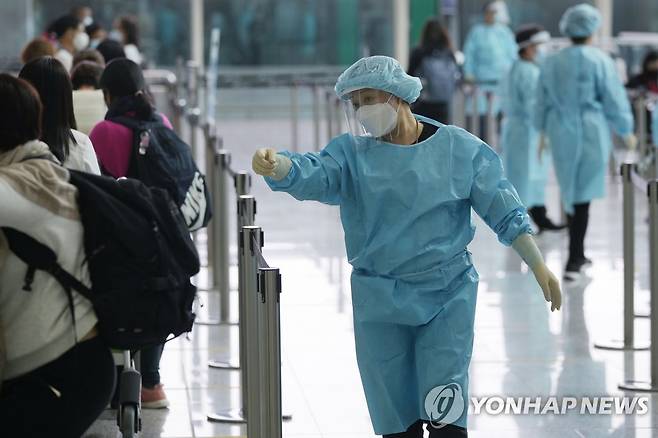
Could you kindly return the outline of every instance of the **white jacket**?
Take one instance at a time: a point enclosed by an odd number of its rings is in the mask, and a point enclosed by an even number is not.
[[[96,124],[103,120],[107,111],[107,107],[104,98],[102,90],[73,90],[73,101],[74,113],[77,124],[77,129],[86,135],[88,135]]]
[[[100,175],[101,173],[96,154],[92,143],[88,136],[76,130],[71,130],[76,143],[70,142],[69,149],[69,154],[63,165],[68,168],[95,174]]]
[[[0,226],[11,227],[29,235],[50,247],[58,256],[58,260],[62,267],[84,283],[90,285],[88,269],[84,263],[83,230],[76,201],[77,189],[68,182],[68,170],[50,161],[42,159],[24,160],[29,157],[37,157],[50,154],[47,145],[38,141],[33,141],[0,155]],[[2,379],[10,379],[27,373],[58,358],[75,345],[74,331],[66,293],[56,280],[50,275],[41,271],[36,272],[30,293],[23,289],[27,266],[9,250],[4,234],[0,231],[0,321],[6,345],[6,358]],[[90,332],[97,322],[91,303],[73,291],[78,341]]]

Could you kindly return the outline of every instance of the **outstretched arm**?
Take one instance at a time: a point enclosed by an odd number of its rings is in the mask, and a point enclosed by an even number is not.
[[[276,153],[275,149],[261,149],[256,152],[252,161],[253,170],[258,174],[264,176],[266,182],[273,191],[285,191],[299,200],[314,200],[336,206],[340,201],[341,180],[344,158],[339,147],[334,147],[330,145],[319,153],[309,153],[303,154],[287,152]]]

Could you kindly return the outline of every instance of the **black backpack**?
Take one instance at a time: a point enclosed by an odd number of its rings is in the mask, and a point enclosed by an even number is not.
[[[145,121],[125,116],[112,117],[107,120],[123,125],[133,131],[133,145],[130,163],[127,176],[141,181],[150,187],[158,187],[167,190],[173,199],[180,208],[186,223],[190,230],[196,230],[206,226],[212,217],[212,204],[204,176],[199,170],[192,155],[191,148],[163,123],[161,114],[154,114],[151,120]]]
[[[11,250],[28,266],[24,289],[29,291],[35,270],[43,270],[54,276],[68,294],[70,308],[73,313],[71,290],[75,290],[91,301],[97,316],[100,335],[109,347],[124,350],[135,350],[162,343],[169,337],[191,331],[195,316],[192,310],[197,288],[189,281],[199,270],[199,258],[179,209],[164,189],[149,188],[138,180],[109,178],[70,170],[70,181],[78,190],[78,202],[84,233],[84,247],[92,285],[91,290],[65,270],[57,263],[57,255],[49,248],[28,235],[11,228],[2,227]]]

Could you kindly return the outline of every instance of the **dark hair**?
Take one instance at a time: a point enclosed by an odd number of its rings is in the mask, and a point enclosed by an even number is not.
[[[124,37],[123,45],[132,44],[138,47],[139,33],[137,19],[133,16],[121,16],[118,20],[118,25],[120,30],[123,31]]]
[[[110,102],[110,111],[115,110],[117,105],[129,107],[131,111],[134,111],[137,118],[143,120],[147,120],[151,118],[154,110],[150,100],[142,70],[139,65],[128,59],[123,58],[114,60],[107,65],[100,79],[100,86],[103,90],[104,94],[109,97]]]
[[[570,38],[573,44],[576,45],[581,45],[585,44],[590,37],[591,36],[586,36],[584,37],[572,37]]]
[[[540,25],[532,23],[533,24],[525,24],[520,26],[517,30],[515,34],[515,39],[516,43],[520,46],[522,43],[530,41],[532,37],[539,33],[544,31],[545,29]],[[528,45],[522,48],[519,48],[518,53],[521,57],[531,45]]]
[[[62,37],[69,29],[77,29],[80,25],[80,20],[76,17],[72,15],[66,15],[57,19],[51,23],[47,30],[47,33],[52,34],[58,39]]]
[[[65,68],[59,61],[52,57],[44,57],[32,61],[26,64],[19,73],[19,77],[26,80],[32,84],[39,94],[43,107],[42,129],[41,138],[49,147],[51,151],[61,162],[65,161],[69,154],[69,143],[75,139],[71,130],[77,128],[73,110],[71,81]]]
[[[452,41],[446,29],[439,20],[435,18],[431,18],[426,21],[423,27],[421,35],[421,45],[425,50],[446,49],[453,51]]]
[[[54,56],[55,52],[55,48],[53,44],[46,40],[42,38],[36,38],[28,43],[24,48],[21,54],[21,59],[24,64],[34,59],[44,56]]]
[[[90,61],[103,66],[105,65],[105,60],[102,54],[98,50],[92,49],[84,49],[74,55],[73,60],[72,66],[74,67],[78,64],[84,61]]]
[[[93,22],[93,23],[87,26],[86,25],[85,31],[89,36],[91,39],[95,33],[104,29],[103,28],[99,23]]]
[[[84,86],[90,86],[96,89],[100,89],[100,78],[103,72],[104,67],[97,63],[90,61],[82,61],[75,66],[71,72],[71,81],[73,90],[77,90]]]
[[[0,73],[0,151],[8,151],[31,140],[39,139],[41,135],[41,127],[42,107],[37,91],[27,82],[4,73]]]
[[[119,58],[125,58],[126,56],[122,44],[117,41],[110,39],[106,39],[99,44],[97,48],[98,52],[100,52],[104,59],[106,64],[108,64],[113,60]]]
[[[652,50],[645,55],[645,56],[643,60],[642,67],[642,72],[645,73],[648,71],[648,65],[653,62],[658,61],[658,51]]]

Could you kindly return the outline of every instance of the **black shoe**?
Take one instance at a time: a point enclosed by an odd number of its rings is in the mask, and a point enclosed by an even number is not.
[[[567,281],[575,281],[581,278],[582,274],[582,269],[587,263],[588,260],[591,265],[591,260],[585,258],[574,261],[571,261],[567,263],[564,274],[564,279]]]
[[[539,228],[540,232],[545,231],[558,231],[567,228],[567,224],[562,224],[558,225],[554,223],[549,219],[547,218],[545,223],[539,225]]]
[[[592,260],[586,257],[582,257],[584,258],[581,260],[583,264],[583,266],[591,266],[593,262],[592,261]]]
[[[544,231],[556,231],[561,230],[567,227],[566,223],[562,225],[557,225],[550,220],[547,216],[546,207],[542,206],[537,206],[529,209],[528,212],[532,219],[538,227],[538,234]]]

